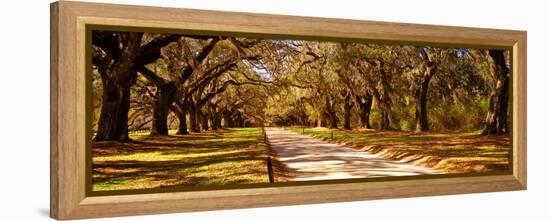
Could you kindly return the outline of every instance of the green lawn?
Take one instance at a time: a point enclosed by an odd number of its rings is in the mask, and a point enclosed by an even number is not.
[[[504,171],[509,169],[509,154],[511,150],[510,138],[506,135],[491,136],[479,135],[479,132],[459,133],[446,133],[428,132],[418,133],[407,131],[389,131],[385,132],[374,130],[348,130],[320,128],[313,128],[287,127],[286,129],[324,139],[330,142],[342,143],[357,149],[378,154],[391,159],[414,163],[420,165],[442,170],[451,173],[489,172],[492,171]]]
[[[269,148],[264,142],[261,128],[235,128],[217,132],[206,132],[187,135],[172,135],[168,136],[150,137],[143,133],[135,133],[131,135],[135,142],[131,143],[107,142],[94,142],[92,147],[93,159],[93,191],[155,188],[169,186],[194,186],[257,183],[263,183],[268,182],[265,160],[269,153]]]

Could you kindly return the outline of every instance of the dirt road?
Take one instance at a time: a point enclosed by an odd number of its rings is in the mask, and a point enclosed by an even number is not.
[[[265,128],[267,136],[272,148],[279,156],[279,161],[288,167],[292,181],[319,180],[357,178],[395,176],[404,176],[417,175],[438,174],[443,172],[437,170],[418,166],[408,163],[396,161],[341,145],[329,143],[320,139],[300,134],[280,128]]]

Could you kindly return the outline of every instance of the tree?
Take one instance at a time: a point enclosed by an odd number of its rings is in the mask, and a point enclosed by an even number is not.
[[[141,66],[139,70],[141,74],[148,78],[157,88],[153,108],[153,119],[151,131],[151,135],[168,135],[168,129],[167,120],[169,112],[172,108],[178,89],[179,85],[183,84],[194,72],[194,67],[199,63],[203,62],[219,40],[218,38],[209,38],[200,48],[193,57],[190,56],[191,52],[184,50],[188,49],[186,37],[179,37],[176,43],[164,48],[162,54],[167,65],[167,73],[166,78],[162,78],[151,71],[145,66]],[[189,62],[182,65],[182,60]],[[184,111],[187,109],[180,109],[180,110]],[[200,37],[199,41],[203,39]]]
[[[92,41],[93,49],[92,60],[93,66],[100,74],[103,87],[103,94],[101,111],[98,123],[98,130],[94,140],[114,140],[125,141],[130,140],[128,134],[128,114],[130,103],[130,88],[136,81],[136,73],[137,67],[150,63],[158,58],[160,48],[174,40],[173,36],[169,36],[161,35],[153,37],[147,36],[143,39],[144,33],[124,32],[112,32],[94,31],[92,34]],[[142,44],[144,39],[149,42]]]
[[[421,74],[419,77],[419,82],[416,87],[414,94],[416,100],[415,117],[415,129],[417,132],[429,130],[427,102],[428,91],[430,82],[437,70],[437,64],[434,57],[429,54],[434,52],[430,52],[430,48],[420,48],[419,51],[421,52],[422,62],[420,62],[422,71],[420,72]]]
[[[507,66],[504,51],[500,50],[488,50],[486,58],[489,65],[489,76],[491,80],[489,84],[490,91],[489,96],[489,105],[485,122],[485,126],[482,133],[485,134],[499,134],[508,132],[507,115],[508,117],[509,83],[509,69]]]
[[[114,36],[109,36],[110,33],[97,33],[96,38],[107,38],[110,40],[104,40],[104,44],[95,47],[94,54],[96,67],[101,76],[103,87],[103,102],[98,123],[98,131],[95,140],[129,140],[127,124],[129,105],[130,87],[135,81],[135,71],[134,67],[136,58],[139,54],[142,34],[138,33],[123,33],[111,34]]]
[[[188,113],[188,109],[187,106],[189,105],[185,105],[180,99],[175,99],[175,102],[173,106],[172,105],[172,110],[176,115],[178,119],[178,128],[176,134],[180,135],[189,134],[189,132],[187,129],[187,122],[186,117]]]
[[[355,44],[342,42],[339,48],[336,48],[337,52],[337,56],[336,58],[341,70],[339,71],[340,83],[343,84],[344,88],[347,92],[344,94],[350,96],[345,99],[347,104],[346,105],[349,109],[344,109],[351,111],[351,107],[354,104],[350,102],[350,99],[354,99],[357,107],[359,110],[359,127],[371,129],[370,116],[373,102],[373,96],[370,94],[369,89],[365,80],[358,69],[360,68],[364,53],[360,46]],[[350,118],[351,113],[347,113],[344,121],[350,121],[349,116]],[[344,129],[348,126],[344,125]]]
[[[358,53],[358,58],[357,69],[362,75],[365,81],[368,92],[374,99],[381,114],[380,123],[380,130],[388,130],[393,129],[391,125],[393,124],[392,111],[391,107],[393,102],[392,98],[395,92],[391,86],[396,84],[397,78],[396,72],[401,71],[401,67],[395,66],[396,58],[391,46],[380,46],[365,44],[361,45],[357,45],[357,49],[363,51],[363,53]]]

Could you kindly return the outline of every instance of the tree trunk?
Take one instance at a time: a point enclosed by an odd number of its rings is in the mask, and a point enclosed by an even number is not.
[[[319,122],[320,127],[328,127],[328,117],[326,113],[322,113],[324,114],[321,114],[321,118],[320,118]]]
[[[217,130],[218,130],[217,118],[213,115],[210,119],[211,122],[211,126],[212,130],[216,131]]]
[[[105,140],[124,141],[130,140],[128,133],[128,119],[130,92],[130,83],[120,85],[115,83],[113,79],[106,78],[102,79],[104,88],[103,89],[103,102],[98,123],[98,130],[94,140],[97,141]]]
[[[336,112],[330,112],[329,115],[329,128],[338,128],[338,119],[336,115]]]
[[[175,111],[176,115],[178,119],[178,129],[176,133],[176,134],[180,135],[189,134],[187,128],[186,116],[187,114],[187,109],[184,105],[176,104],[176,108],[174,108],[178,111]]]
[[[360,110],[360,124],[362,128],[372,129],[370,128],[372,128],[370,124],[370,114],[372,107],[373,97],[371,94],[367,93],[362,99],[360,96],[356,96],[357,103],[359,104]]]
[[[179,123],[178,125],[178,129],[176,133],[176,134],[180,135],[189,134],[189,132],[187,130],[186,113],[180,113],[182,114],[178,114],[178,119]]]
[[[135,58],[139,55],[142,33],[125,33],[119,38],[123,40],[117,45],[121,50],[119,59],[111,67],[111,69],[105,67],[97,68],[101,76],[103,87],[103,101],[98,122],[98,130],[94,140],[98,141],[103,140],[128,141],[130,139],[128,135],[128,115],[130,104],[130,88],[136,81],[137,74],[135,68]]]
[[[383,92],[379,98],[379,102],[377,102],[379,105],[381,113],[381,122],[380,126],[381,126],[380,130],[391,130],[391,124],[392,120],[391,119],[391,100],[389,94],[390,96],[390,88],[389,83],[386,77],[386,73],[382,68],[383,64],[380,64],[379,69],[379,73],[381,80],[381,81],[383,88]]]
[[[238,112],[238,116],[237,114],[238,118],[236,120],[237,124],[238,122],[238,127],[242,127],[241,128],[246,126],[246,118],[245,118],[243,113],[242,112]]]
[[[199,125],[198,126],[197,111],[198,111],[196,107],[193,105],[191,105],[189,109],[190,121],[190,126],[191,132],[200,132]]]
[[[351,129],[351,111],[353,106],[353,102],[351,100],[349,94],[346,98],[344,105],[344,111],[345,109],[344,118],[344,129],[348,129],[347,130]]]
[[[207,114],[205,114],[200,110],[198,110],[199,115],[200,117],[201,127],[203,131],[205,131],[209,130],[208,119]]]
[[[337,128],[338,126],[338,119],[336,115],[336,111],[334,110],[334,106],[328,96],[326,99],[325,109],[326,107],[326,114],[329,122],[329,128]]]
[[[157,92],[153,102],[153,114],[152,129],[150,135],[154,136],[157,135],[168,135],[168,129],[167,120],[170,108],[172,106],[177,89],[174,83],[170,82],[159,86],[157,86]]]
[[[222,123],[221,125],[222,120],[220,116],[218,116],[216,120],[217,126],[218,129],[222,128]]]
[[[229,111],[224,111],[223,118],[224,116],[224,128],[229,128],[233,127],[233,123],[231,117],[231,112]]]
[[[388,98],[384,98],[379,101],[381,102],[377,102],[381,113],[380,130],[391,130],[391,106],[386,99]]]
[[[389,100],[389,95],[388,97],[386,93],[381,95],[378,91],[375,91],[375,95],[377,106],[381,114],[380,125],[380,130],[391,130],[391,104]]]
[[[415,90],[416,106],[416,131],[418,132],[425,131],[429,130],[428,118],[427,109],[427,95],[430,81],[433,75],[433,67],[428,67],[421,80],[419,88]]]
[[[482,133],[487,135],[492,134],[508,133],[509,131],[507,123],[509,92],[509,70],[505,62],[504,52],[501,50],[489,50],[489,74],[493,80],[490,86],[491,90],[489,97],[489,104],[488,111],[485,122],[485,126]]]
[[[222,126],[221,121],[222,123],[221,113],[218,113],[216,119],[217,128],[219,129],[223,127]]]
[[[306,108],[304,107],[304,103],[301,103],[299,107],[300,107],[299,111],[300,115],[298,120],[300,125],[305,126],[309,125],[308,118],[308,116],[306,112]]]
[[[217,130],[221,128],[221,120],[220,115],[221,113],[214,110],[214,114],[213,112],[211,116],[211,120],[212,126],[211,124],[212,130]]]
[[[242,127],[242,117],[240,112],[236,112],[234,119],[232,119],[232,121],[234,125],[234,127],[238,127],[238,128]]]
[[[382,116],[380,130],[390,130],[391,128],[389,118],[389,113],[385,111],[383,111],[382,114]]]

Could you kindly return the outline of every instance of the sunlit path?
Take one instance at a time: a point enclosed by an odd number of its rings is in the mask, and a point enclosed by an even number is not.
[[[279,161],[287,166],[289,170],[290,179],[294,181],[339,179],[376,177],[422,175],[443,173],[441,171],[429,168],[417,166],[412,164],[386,159],[376,155],[346,147],[342,145],[329,143],[316,138],[303,135],[280,128],[266,128],[266,134],[273,151],[277,153],[279,157]]]

